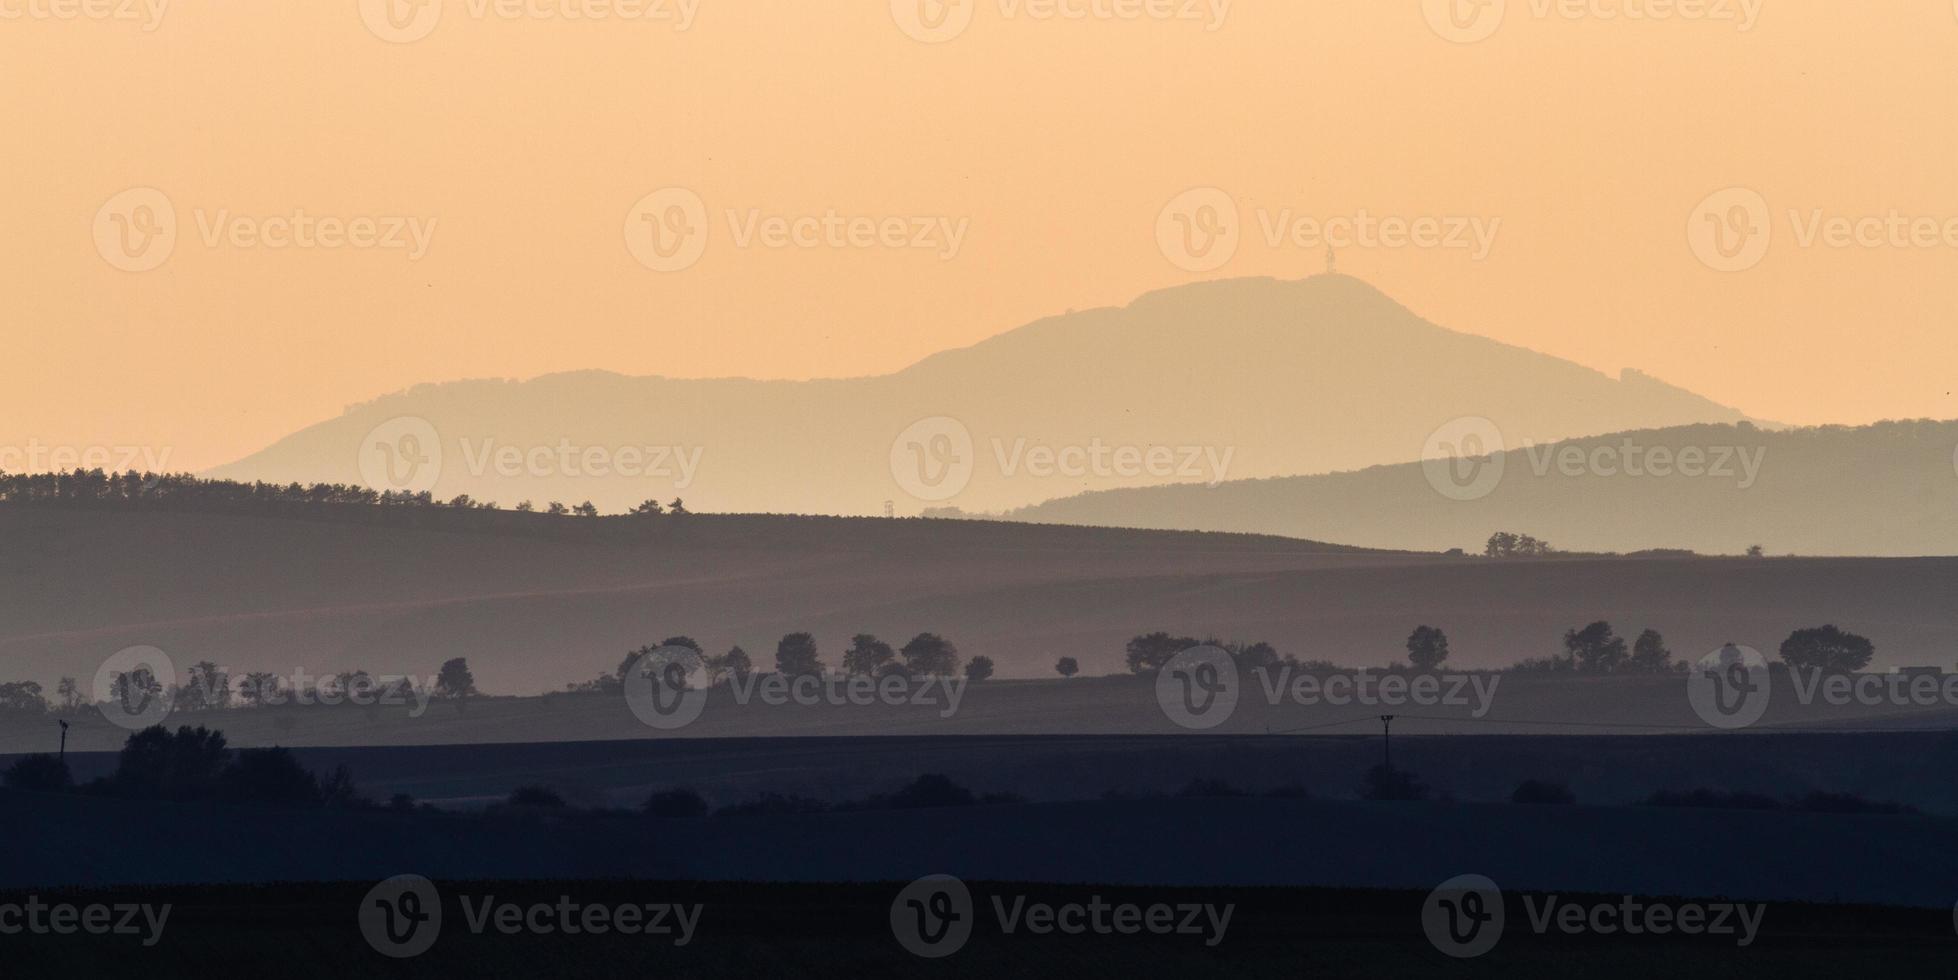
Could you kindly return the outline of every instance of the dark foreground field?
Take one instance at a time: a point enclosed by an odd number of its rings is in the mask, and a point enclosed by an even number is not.
[[[1777,903],[1762,910],[1759,933],[1743,948],[1734,936],[1573,936],[1533,931],[1522,893],[1505,894],[1506,927],[1492,951],[1473,959],[1450,959],[1429,942],[1421,919],[1426,890],[1178,889],[967,882],[975,908],[971,938],[943,959],[918,959],[898,943],[889,919],[902,882],[849,885],[734,885],[660,881],[553,881],[438,883],[443,922],[428,950],[408,959],[385,958],[366,941],[356,919],[370,883],[280,885],[38,893],[45,902],[171,905],[162,938],[147,948],[137,936],[10,935],[0,938],[9,976],[136,976],[154,978],[275,975],[284,978],[453,977],[826,977],[937,976],[1131,978],[1147,976],[1310,977],[1860,977],[1945,977],[1958,953],[1948,912]],[[700,907],[697,929],[683,947],[670,936],[474,932],[463,907],[490,899],[527,906],[570,900],[581,905],[674,904]],[[1213,946],[1206,935],[1008,934],[992,907],[1025,902],[1232,907],[1228,927]],[[1623,896],[1560,894],[1560,901],[1619,903]],[[4,893],[0,905],[27,901],[28,893]]]
[[[237,804],[145,802],[0,792],[0,888],[150,886],[328,880],[377,881],[403,874],[475,880],[582,878],[779,882],[904,881],[942,872],[968,879],[1165,886],[1428,889],[1459,874],[1482,874],[1515,888],[1638,894],[1726,895],[1747,900],[1877,904],[1949,909],[1958,898],[1958,855],[1949,846],[1958,824],[1944,817],[1652,807],[1334,801],[1255,798],[1136,799],[655,819],[628,812],[531,811],[476,814],[330,809],[265,809]]]

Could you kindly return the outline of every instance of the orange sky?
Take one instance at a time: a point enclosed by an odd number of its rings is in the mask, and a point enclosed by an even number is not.
[[[916,0],[446,0],[434,21],[341,0],[289,4],[133,0],[134,21],[73,16],[85,0],[0,0],[1,120],[0,266],[9,382],[0,398],[0,444],[166,448],[171,469],[215,466],[371,396],[423,382],[601,367],[626,373],[787,378],[882,373],[1063,309],[1125,303],[1144,291],[1202,278],[1318,272],[1324,247],[1267,239],[1277,217],[1472,220],[1496,231],[1486,257],[1470,249],[1349,245],[1338,262],[1435,321],[1610,370],[1633,365],[1762,417],[1801,423],[1958,415],[1958,224],[1958,14],[1947,0],[1870,4],[1801,0],[1518,0],[1447,39],[1419,0],[1198,0],[1180,20],[1186,0],[1059,0],[1082,17],[1044,17],[1057,0],[961,0],[941,44],[914,40]],[[1219,188],[1237,212],[1238,251],[1215,270],[1178,266],[1157,243],[1166,205],[1190,188]],[[1709,235],[1764,201],[1770,247],[1726,273],[1697,258],[1688,224]],[[119,245],[156,258],[124,191],[148,187],[174,210],[175,243],[148,272],[112,265]],[[803,225],[805,247],[769,247],[768,217],[827,217],[902,220],[901,248],[864,229]],[[325,237],[405,247],[281,247],[299,213],[343,226]],[[705,251],[669,253],[625,234],[692,228],[705,217]],[[1706,3],[1712,19],[1603,17],[1611,10],[1663,14]],[[1834,232],[1810,227],[1816,216],[1885,220]],[[919,218],[929,247],[908,247]]]

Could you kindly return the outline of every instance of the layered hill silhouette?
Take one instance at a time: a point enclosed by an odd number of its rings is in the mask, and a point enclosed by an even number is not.
[[[1327,539],[1371,547],[1480,550],[1492,531],[1525,532],[1568,550],[1627,552],[1661,547],[1734,555],[1757,543],[1771,554],[1911,556],[1958,553],[1958,422],[1910,421],[1872,425],[1771,431],[1750,424],[1685,426],[1591,437],[1491,454],[1484,465],[1500,465],[1500,477],[1482,487],[1455,487],[1439,459],[1323,475],[1082,494],[1019,510],[1012,516],[1029,521],[1130,527],[1254,532]]]
[[[547,692],[616,668],[626,651],[683,633],[717,654],[738,643],[761,665],[773,665],[776,642],[787,632],[810,630],[833,669],[853,634],[868,631],[895,643],[929,630],[954,641],[963,656],[991,656],[1002,679],[1052,677],[1058,657],[1076,657],[1084,675],[1123,671],[1125,641],[1149,630],[1272,643],[1283,653],[1363,667],[1405,660],[1407,635],[1418,624],[1438,625],[1450,636],[1452,667],[1498,667],[1561,650],[1563,632],[1603,617],[1629,637],[1647,626],[1661,631],[1681,658],[1694,659],[1731,640],[1771,652],[1792,630],[1828,622],[1872,639],[1877,666],[1950,663],[1958,632],[1948,599],[1958,592],[1958,559],[1557,558],[1500,560],[1350,549],[1270,537],[947,520],[738,516],[560,518],[436,510],[455,519],[402,524],[382,521],[390,509],[413,518],[418,508],[355,507],[339,518],[299,509],[287,517],[124,508],[0,505],[0,681],[90,679],[109,655],[136,644],[160,647],[183,666],[206,659],[240,676],[246,671],[412,673],[426,679],[448,657],[466,657],[486,693]],[[417,740],[467,740],[432,719]],[[505,738],[600,737],[520,730]],[[623,713],[619,733],[645,733]]]
[[[880,514],[887,499],[901,515],[940,505],[992,512],[1092,490],[1329,472],[1415,459],[1430,433],[1456,416],[1489,417],[1515,438],[1542,441],[1613,431],[1743,419],[1740,412],[1631,370],[1615,378],[1567,361],[1433,325],[1359,280],[1330,274],[1297,281],[1241,279],[1184,286],[1145,295],[1128,306],[1054,316],[886,376],[804,382],[635,378],[600,372],[426,385],[360,405],[208,475],[240,480],[375,483],[376,453],[426,460],[427,467],[398,467],[382,479],[445,499],[461,494],[502,504],[593,501],[602,511],[618,512],[652,498],[683,497],[696,511]],[[585,461],[593,450],[609,472],[595,476]],[[414,443],[399,442],[404,425],[424,436]]]

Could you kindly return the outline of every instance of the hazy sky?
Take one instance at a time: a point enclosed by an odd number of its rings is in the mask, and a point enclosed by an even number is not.
[[[0,445],[152,446],[176,469],[224,463],[355,402],[421,382],[599,367],[636,375],[801,377],[881,373],[1065,309],[1107,305],[1196,278],[1316,273],[1325,252],[1314,226],[1270,240],[1279,220],[1388,219],[1468,247],[1350,243],[1338,261],[1432,320],[1613,371],[1632,365],[1763,417],[1801,423],[1957,415],[1958,311],[1958,15],[1951,0],[1603,0],[1573,3],[1412,0],[965,0],[940,11],[935,0],[450,0],[438,7],[378,1],[1,0],[0,173],[0,300],[9,382],[0,398]],[[1181,253],[1216,229],[1235,230],[1236,252]],[[773,237],[769,219],[826,216],[878,224],[806,222]],[[1765,217],[1770,238],[1735,237]]]

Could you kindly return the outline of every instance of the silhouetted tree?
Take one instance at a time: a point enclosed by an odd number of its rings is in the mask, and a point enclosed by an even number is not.
[[[593,503],[589,501],[585,501],[573,509],[574,516],[588,518],[595,518],[599,516],[599,512]]]
[[[64,711],[72,711],[80,707],[86,701],[75,678],[64,676],[59,681],[57,687],[57,695],[60,700],[60,709]]]
[[[843,657],[843,666],[846,674],[854,676],[876,676],[896,658],[896,652],[892,647],[871,634],[856,634]]]
[[[109,787],[117,795],[146,799],[189,800],[209,798],[213,793],[229,755],[224,734],[204,727],[181,726],[174,734],[158,724],[129,735],[119,753],[117,768],[109,780]]]
[[[39,683],[30,681],[0,683],[0,711],[34,714],[44,714],[49,706],[42,695],[42,688]]]
[[[1665,673],[1673,670],[1673,655],[1659,632],[1648,628],[1642,631],[1634,642],[1628,666],[1630,670],[1645,673]]]
[[[991,678],[995,671],[995,665],[991,658],[982,655],[972,657],[967,663],[965,669],[965,677],[971,681],[983,681]]]
[[[127,715],[138,716],[144,713],[151,702],[164,695],[163,686],[146,664],[131,671],[117,673],[111,678],[110,695]]]
[[[1409,661],[1418,671],[1433,672],[1449,657],[1449,646],[1447,636],[1438,628],[1423,625],[1416,628],[1406,642]]]
[[[1758,543],[1750,546],[1746,549],[1746,556],[1750,558],[1763,558],[1765,555],[1764,547]]]
[[[655,499],[647,499],[630,511],[631,515],[646,517],[659,516],[664,513],[664,509],[660,502]]]
[[[438,672],[435,691],[436,696],[451,699],[460,699],[478,695],[476,684],[466,658],[458,657],[444,662]]]
[[[804,632],[786,634],[778,643],[776,654],[776,663],[778,672],[789,677],[820,676],[824,669],[815,640],[811,634]]]
[[[744,679],[754,670],[751,659],[744,649],[737,645],[733,647],[725,654],[718,657],[707,658],[706,665],[709,685],[720,683],[724,679]]]
[[[907,672],[914,676],[955,675],[959,667],[958,649],[949,641],[939,635],[931,633],[920,633],[902,647],[900,651]]]
[[[237,700],[243,705],[257,707],[278,704],[283,701],[285,692],[282,679],[276,674],[269,672],[250,672],[242,679],[237,692]]]
[[[1795,630],[1780,646],[1779,652],[1782,659],[1792,667],[1829,673],[1852,673],[1866,667],[1874,657],[1874,646],[1867,638],[1843,631],[1831,624],[1819,627]]]
[[[1485,545],[1485,556],[1494,558],[1537,557],[1551,555],[1554,550],[1548,542],[1539,540],[1530,535],[1501,531],[1491,535]]]
[[[1239,668],[1247,671],[1275,667],[1282,661],[1278,652],[1270,643],[1260,641],[1246,645],[1230,644],[1225,647]]]
[[[1056,663],[1056,671],[1065,678],[1070,678],[1079,673],[1079,665],[1077,659],[1073,657],[1060,657]]]
[[[1146,674],[1156,672],[1174,656],[1186,649],[1198,645],[1198,641],[1188,637],[1173,637],[1165,632],[1159,631],[1133,638],[1126,645],[1126,662],[1133,674]]]
[[[1579,630],[1568,630],[1563,641],[1567,653],[1576,669],[1587,672],[1612,672],[1623,666],[1629,656],[1624,640],[1617,636],[1608,622],[1597,621]]]
[[[218,783],[220,797],[230,801],[283,806],[311,806],[320,802],[319,784],[311,772],[304,769],[289,750],[279,747],[240,750],[234,760],[221,772]]]

